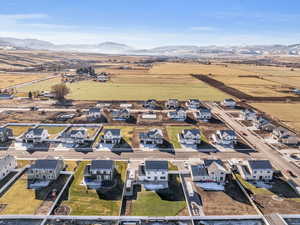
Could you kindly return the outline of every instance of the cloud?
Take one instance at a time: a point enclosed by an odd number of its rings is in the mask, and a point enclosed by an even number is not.
[[[216,30],[216,28],[207,26],[196,26],[188,28],[193,31],[212,31]]]

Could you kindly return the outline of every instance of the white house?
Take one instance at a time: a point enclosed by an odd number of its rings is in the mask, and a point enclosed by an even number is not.
[[[235,108],[236,106],[236,101],[232,99],[224,99],[221,104],[222,106],[231,108]]]
[[[270,123],[270,121],[265,118],[261,116],[256,116],[256,117],[253,121],[253,125],[254,125],[256,129],[272,132],[275,128],[275,126],[274,125]]]
[[[104,132],[103,136],[101,136],[101,141],[106,144],[119,144],[121,142],[122,136],[121,138],[121,133],[120,129],[105,129]]]
[[[62,141],[69,144],[75,144],[73,143],[80,144],[81,144],[85,142],[89,139],[88,134],[88,132],[86,128],[78,128],[76,129],[72,129],[68,131],[65,132],[62,137],[63,139]]]
[[[193,114],[195,119],[199,121],[208,121],[212,118],[212,114],[210,109],[204,108],[200,108],[200,109],[194,112]]]
[[[235,132],[236,131],[230,130],[217,130],[215,134],[212,135],[213,142],[220,145],[229,146],[233,147],[237,142],[237,136]]]
[[[23,141],[27,143],[41,143],[47,141],[47,140],[49,137],[48,131],[46,129],[42,128],[30,128],[23,136]]]
[[[252,109],[251,108],[247,108],[247,109],[242,110],[241,115],[242,119],[245,120],[251,121],[255,120],[257,116],[256,112]]]
[[[8,155],[5,156],[0,158],[0,180],[1,180],[7,176],[11,171],[12,170],[16,168],[17,167],[17,163],[14,156]]]
[[[130,118],[130,111],[128,109],[124,108],[120,109],[115,109],[111,111],[112,120],[115,120],[122,121],[126,120]]]
[[[185,110],[179,109],[180,110],[172,111],[168,112],[167,114],[168,118],[173,120],[180,121],[185,121],[187,117],[187,114]]]
[[[146,160],[143,164],[139,165],[138,175],[138,179],[140,183],[144,184],[145,189],[161,189],[168,188],[168,163],[167,161],[159,160]]]
[[[284,144],[291,145],[297,145],[299,142],[299,138],[293,133],[287,129],[283,127],[278,127],[274,129],[272,133],[272,137],[279,142]]]
[[[163,134],[161,129],[152,129],[147,132],[143,132],[139,133],[139,137],[141,145],[142,144],[152,144],[156,145],[163,144]]]
[[[186,107],[187,105],[188,109],[192,110],[194,109],[198,109],[200,106],[201,105],[200,100],[196,99],[190,99],[186,102]]]
[[[176,99],[168,99],[165,103],[165,107],[168,109],[177,109],[179,106],[179,101]]]
[[[191,174],[193,182],[221,182],[221,183],[225,182],[227,173],[228,173],[227,169],[224,166],[222,161],[218,159],[219,160],[214,160],[206,159],[200,163],[196,165],[190,165]]]
[[[242,163],[243,164],[237,165],[237,167],[239,172],[242,178],[246,180],[252,180],[256,181],[263,180],[268,181],[273,179],[273,173],[274,171],[271,164],[269,160],[247,160]]]
[[[185,129],[178,135],[179,141],[181,144],[192,145],[196,145],[201,144],[201,133],[199,129]]]
[[[40,160],[36,160],[34,164],[29,168],[27,172],[28,178],[28,187],[31,189],[37,189],[42,188],[47,186],[53,181],[57,180],[59,176],[61,171],[64,169],[65,165],[63,160],[49,159],[38,159]]]

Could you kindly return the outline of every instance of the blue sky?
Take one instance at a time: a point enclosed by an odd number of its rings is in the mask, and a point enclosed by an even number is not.
[[[114,0],[108,1],[98,0],[2,0],[0,11],[0,37],[36,38],[53,42],[59,44],[92,44],[107,41],[121,42],[139,48],[147,48],[165,45],[227,45],[266,44],[287,44],[300,43],[300,0],[213,0],[208,1],[198,0]]]

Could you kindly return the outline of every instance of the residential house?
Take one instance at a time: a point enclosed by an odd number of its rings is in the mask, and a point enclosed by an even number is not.
[[[146,132],[141,132],[139,135],[140,143],[143,144],[149,144],[156,145],[163,144],[163,135],[162,130],[158,129],[152,129]]]
[[[283,127],[278,127],[274,129],[272,133],[272,137],[279,142],[284,144],[291,145],[297,145],[299,142],[299,138],[293,133],[287,129]]]
[[[23,135],[23,142],[28,143],[42,143],[48,140],[49,136],[47,129],[41,128],[36,127],[38,128],[29,128],[27,132]]]
[[[200,106],[201,105],[200,100],[196,99],[190,99],[186,102],[186,106],[189,107],[187,108],[191,110],[198,109]]]
[[[236,106],[236,101],[230,98],[231,99],[224,99],[222,103],[220,104],[226,107],[233,108],[237,107]]]
[[[138,180],[143,184],[146,189],[161,189],[168,188],[168,163],[167,161],[159,160],[146,160],[143,164],[139,165],[138,176]]]
[[[100,188],[105,185],[110,185],[114,179],[115,173],[115,162],[112,160],[92,160],[91,164],[86,166],[84,174],[84,180],[88,188],[96,189]]]
[[[89,140],[89,138],[88,133],[86,128],[80,128],[76,129],[71,129],[63,134],[63,142],[70,144],[82,144]]]
[[[96,80],[100,82],[107,82],[109,79],[109,77],[107,73],[99,73],[101,74],[97,75]]]
[[[200,109],[194,112],[193,114],[195,119],[199,121],[208,121],[212,118],[212,114],[210,109],[204,108],[200,108]]]
[[[180,121],[185,121],[187,117],[187,114],[185,110],[179,109],[180,110],[172,111],[168,112],[167,115],[169,119]]]
[[[6,93],[0,93],[0,100],[4,100],[13,99],[14,97],[14,95]]]
[[[4,127],[0,127],[0,143],[4,143],[8,141],[9,141],[10,138],[13,137],[13,133],[12,129]]]
[[[194,182],[218,182],[224,183],[226,180],[226,176],[228,172],[224,165],[222,161],[218,159],[216,160],[204,159],[201,163],[194,165],[190,165],[191,175]]]
[[[130,113],[128,109],[122,108],[124,109],[115,109],[111,111],[112,120],[116,120],[121,121],[128,120],[130,117]]]
[[[88,115],[87,115],[89,119],[94,120],[100,119],[102,116],[102,112],[101,108],[96,108],[97,107],[93,108],[90,108],[88,111]]]
[[[253,121],[253,126],[254,124],[255,128],[261,130],[271,132],[275,129],[275,126],[274,125],[270,123],[271,122],[262,116],[256,116],[256,117]]]
[[[252,109],[250,108],[249,108],[242,110],[241,115],[241,116],[243,120],[253,121],[255,120],[257,116],[256,112]]]
[[[196,145],[201,144],[201,133],[199,129],[184,129],[179,135],[179,140],[181,144],[192,145]]]
[[[53,181],[57,180],[61,172],[64,168],[65,167],[64,162],[63,160],[49,159],[40,159],[35,161],[35,163],[31,165],[27,172],[28,178],[28,187],[31,189],[37,189],[41,188],[46,187]]]
[[[120,129],[105,129],[104,132],[103,136],[101,136],[101,141],[106,144],[119,144],[121,142],[122,136],[121,138],[121,133]]]
[[[235,132],[236,131],[230,130],[217,130],[215,134],[213,134],[212,138],[215,143],[220,145],[229,146],[234,146],[237,142],[237,136]]]
[[[253,181],[263,180],[268,181],[273,179],[273,173],[274,171],[271,164],[269,160],[246,160],[241,164],[237,165],[237,167],[238,171],[243,179],[248,180],[255,180]]]
[[[154,99],[148,99],[150,100],[146,100],[143,105],[144,108],[151,109],[156,109],[158,104],[157,105],[157,101]]]
[[[170,99],[165,102],[165,107],[168,109],[177,109],[179,106],[179,101],[176,99]]]
[[[15,157],[10,155],[6,155],[6,156],[0,158],[0,180],[1,180],[7,176],[11,171],[17,167],[17,163]]]

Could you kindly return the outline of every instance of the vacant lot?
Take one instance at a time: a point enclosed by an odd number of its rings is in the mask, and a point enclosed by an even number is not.
[[[8,126],[6,127],[12,129],[13,133],[13,136],[17,137],[25,133],[28,129],[32,127],[33,126]]]
[[[253,199],[258,207],[262,210],[264,214],[271,214],[275,213],[286,214],[300,214],[300,197],[285,181],[281,179],[277,179],[277,178],[272,181],[271,188],[267,189],[268,188],[257,188],[252,184],[244,180],[238,175],[236,176],[240,181],[244,187],[253,193]]]
[[[149,75],[141,74],[139,75],[115,75],[108,83],[101,83],[93,81],[84,81],[68,84],[71,93],[66,97],[76,100],[144,100],[154,98],[158,100],[165,100],[169,98],[177,98],[180,100],[185,100],[191,98],[198,98],[202,100],[222,100],[230,96],[190,76],[183,76],[171,75],[167,76],[163,75]],[[38,84],[21,88],[17,91],[24,92],[42,90],[50,90],[52,85],[56,82],[42,82]]]
[[[206,191],[201,188],[197,187],[197,191],[200,195],[203,202],[203,208],[205,215],[253,215],[257,214],[257,213],[246,197],[240,189],[234,179],[225,185],[225,191]]]
[[[160,190],[156,192],[152,191],[143,191],[138,193],[136,200],[133,200],[130,215],[133,216],[170,216],[183,215],[187,215],[187,208],[182,188],[180,181],[178,176],[172,175],[169,182],[169,188],[165,190]]]
[[[74,180],[69,190],[69,200],[63,202],[62,204],[68,206],[71,211],[71,215],[86,215],[109,216],[117,216],[119,212],[121,205],[121,197],[123,189],[123,185],[125,181],[125,176],[127,165],[125,162],[117,162],[117,167],[118,175],[119,179],[118,184],[114,189],[108,190],[104,193],[100,191],[93,190],[89,190],[82,184],[85,166],[90,162],[81,162],[78,167],[76,171],[74,176]]]
[[[296,103],[253,103],[252,106],[266,113],[272,117],[279,120],[284,123],[293,128],[299,131],[300,131],[300,104]]]

